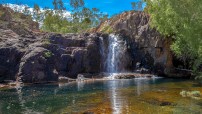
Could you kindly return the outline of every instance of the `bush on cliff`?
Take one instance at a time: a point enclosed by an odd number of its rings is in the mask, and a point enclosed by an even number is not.
[[[201,33],[202,27],[202,5],[201,7],[202,1],[200,0],[143,0],[145,1],[147,5],[145,9],[150,15],[151,19],[151,25],[156,28],[159,32],[170,38],[174,39],[173,46],[172,44],[171,48],[179,58],[180,58],[184,61],[189,58],[193,63],[193,69],[194,73],[199,70],[199,67],[202,63],[202,31]]]

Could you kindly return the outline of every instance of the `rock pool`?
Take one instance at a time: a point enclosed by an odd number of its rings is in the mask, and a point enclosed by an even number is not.
[[[172,79],[160,78],[148,79],[139,79],[107,80],[97,81],[75,82],[64,84],[41,84],[25,86],[19,88],[9,89],[0,90],[0,114],[64,114],[78,114],[82,113],[87,114],[182,114],[198,114],[202,113],[202,101],[201,96],[196,98],[187,97],[183,97],[180,93],[182,91],[200,91],[202,94],[202,86],[197,83],[198,82],[188,80]]]

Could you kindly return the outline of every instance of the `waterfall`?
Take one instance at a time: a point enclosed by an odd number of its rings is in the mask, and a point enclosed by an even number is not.
[[[119,67],[120,58],[121,54],[121,51],[124,51],[120,49],[122,48],[122,47],[118,38],[119,38],[118,36],[111,34],[110,34],[108,39],[109,43],[108,49],[107,62],[107,72],[110,73],[118,73],[119,71],[118,67]]]
[[[100,50],[102,57],[102,63],[103,71],[110,74],[111,75],[115,75],[113,74],[124,72],[126,69],[127,64],[128,66],[128,60],[129,62],[128,56],[126,42],[120,37],[118,35],[110,34],[108,38],[102,39],[104,38],[100,38]]]

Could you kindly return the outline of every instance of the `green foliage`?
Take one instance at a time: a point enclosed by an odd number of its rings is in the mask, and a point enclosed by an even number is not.
[[[105,25],[102,29],[101,27],[101,32],[106,33],[113,33],[114,31],[112,27],[108,25],[106,27]]]
[[[44,17],[46,17],[43,21],[43,23],[42,30],[50,32],[66,33],[70,32],[72,31],[68,31],[72,29],[68,29],[68,26],[72,23],[70,22],[69,22],[64,18],[58,14],[54,14],[54,12],[49,10],[49,11],[46,12],[46,16]]]
[[[32,15],[34,20],[37,22],[39,22],[43,20],[43,14],[40,10],[40,7],[36,4],[34,4],[33,15]],[[24,10],[26,11],[26,6]]]
[[[27,15],[31,15],[31,13],[28,9],[30,8],[26,6],[25,7],[23,10],[23,14]]]
[[[104,21],[108,16],[109,15],[104,15],[103,13],[99,12],[99,9],[95,8],[90,9],[90,8],[85,7],[85,4],[83,0],[71,0],[71,5],[74,9],[72,11],[73,22],[75,26],[76,25],[79,24],[80,27],[78,28],[77,32],[83,32],[93,27],[97,26],[100,22],[100,21]]]
[[[202,1],[200,0],[145,0],[147,7],[144,9],[150,14],[151,20],[151,26],[156,28],[159,32],[170,38],[174,38],[174,42],[171,48],[179,58],[188,59],[194,59],[194,64],[193,69],[197,69],[198,67],[202,62],[202,31],[201,33],[202,27]]]
[[[194,78],[197,79],[202,80],[202,72],[197,72],[197,77]]]
[[[108,16],[109,15],[104,15],[104,14],[99,12],[99,9],[95,8],[93,8],[91,9],[84,6],[85,4],[83,0],[70,0],[70,4],[73,8],[71,16],[72,19],[69,19],[69,20],[63,17],[63,15],[62,15],[65,8],[64,7],[62,0],[54,0],[53,3],[54,7],[54,11],[52,10],[47,10],[44,15],[45,15],[45,20],[44,18],[43,23],[42,30],[45,31],[51,32],[66,33],[79,33],[89,31],[87,30],[98,25],[100,22],[101,21],[105,20]]]
[[[176,56],[182,61],[183,61],[185,67],[183,68],[187,69],[189,65],[190,66],[194,64],[193,61],[189,61],[191,60],[194,60],[196,56],[197,55],[193,55],[192,50],[190,48],[189,43],[188,45],[184,39],[179,37],[178,39],[177,37],[177,41],[176,39],[171,46],[171,48],[175,53]]]
[[[84,0],[70,0],[70,4],[74,9],[78,9],[84,6],[85,5]]]
[[[53,3],[55,11],[56,10],[65,10],[64,4],[62,0],[54,0]]]
[[[49,58],[53,55],[52,52],[48,51],[43,53],[45,54],[43,55],[45,58]]]
[[[145,3],[141,0],[137,2],[133,2],[131,3],[132,9],[133,9],[137,11],[142,11],[143,9],[143,3]]]
[[[184,91],[184,90],[180,92],[180,95],[183,97],[189,97],[195,99],[200,99],[201,94],[200,91]]]

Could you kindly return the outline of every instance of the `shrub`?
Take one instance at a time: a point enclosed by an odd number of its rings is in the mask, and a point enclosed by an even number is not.
[[[48,51],[43,53],[45,54],[43,55],[45,58],[49,58],[54,54],[52,52]]]

